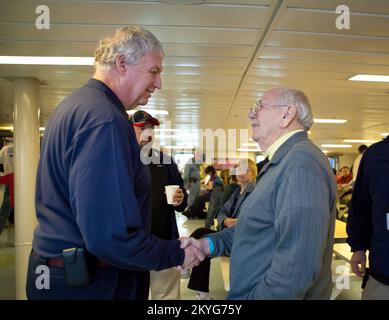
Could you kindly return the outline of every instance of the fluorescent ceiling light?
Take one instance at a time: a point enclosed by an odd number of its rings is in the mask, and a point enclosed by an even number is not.
[[[2,126],[1,125],[0,130],[13,130],[13,126]]]
[[[374,143],[378,141],[376,140],[366,140],[350,139],[346,139],[344,140],[343,141],[343,142],[352,143]]]
[[[352,145],[346,144],[322,144],[321,147],[324,148],[352,148]]]
[[[258,144],[256,143],[243,143],[242,146],[249,147],[258,147]]]
[[[0,130],[12,130],[13,132],[14,128],[13,126],[2,126],[1,125]],[[45,129],[45,127],[40,127],[39,129],[40,131],[44,131]]]
[[[174,66],[185,67],[200,67],[200,66],[199,64],[195,64],[181,63],[177,63],[179,64],[174,64]]]
[[[177,132],[182,130],[179,129],[171,129],[163,128],[159,128],[154,130],[157,132]]]
[[[389,134],[389,132],[386,132],[379,134],[384,137],[388,136]]]
[[[348,80],[355,81],[361,81],[378,82],[389,82],[389,76],[385,75],[367,75],[359,74],[349,78]]]
[[[349,120],[341,119],[314,119],[314,122],[317,123],[331,123],[338,124],[345,123]]]
[[[238,148],[237,151],[240,152],[261,152],[262,150],[258,148],[259,149],[245,148]]]
[[[180,75],[187,76],[185,75],[192,76],[196,76],[201,74],[198,72],[177,72],[174,74],[179,75]]]
[[[90,65],[90,66],[94,65],[94,57],[74,57],[40,56],[0,56],[0,64],[35,65]]]
[[[169,112],[165,110],[151,109],[141,109],[153,115],[168,115],[169,113]],[[133,115],[134,113],[138,111],[139,110],[130,110],[126,112],[130,115]]]

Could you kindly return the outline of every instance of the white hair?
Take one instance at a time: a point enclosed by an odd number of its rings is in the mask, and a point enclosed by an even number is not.
[[[286,105],[291,105],[297,107],[297,118],[299,123],[303,126],[305,130],[309,130],[313,123],[313,116],[310,103],[308,97],[301,91],[293,88],[281,87],[270,90],[275,93],[279,104]]]
[[[158,39],[149,31],[140,27],[133,26],[131,27],[125,27],[117,29],[115,35],[111,38],[107,38],[100,41],[95,51],[95,65],[96,69],[109,70],[115,65],[117,56],[121,55],[125,56],[126,64],[131,65],[138,63],[145,54],[152,52],[159,52],[163,57],[164,53],[162,45]]]

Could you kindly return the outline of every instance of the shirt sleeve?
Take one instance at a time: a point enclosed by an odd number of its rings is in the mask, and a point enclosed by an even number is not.
[[[131,151],[128,129],[115,123],[106,123],[88,130],[76,137],[71,148],[69,180],[69,193],[73,212],[88,251],[103,261],[118,268],[133,270],[158,270],[183,264],[184,252],[180,247],[180,242],[176,240],[161,240],[150,234],[142,226],[142,215],[148,215],[148,212],[141,212],[135,190],[134,175],[134,156]]]
[[[362,158],[355,183],[353,193],[351,207],[347,220],[346,230],[348,235],[347,242],[350,246],[352,251],[365,251],[370,249],[370,242],[372,234],[372,222],[371,218],[372,212],[372,203],[369,191],[369,166],[367,166],[367,158],[364,156],[368,154],[365,151],[365,154]]]
[[[331,216],[330,200],[330,190],[328,182],[324,178],[305,168],[296,166],[278,186],[275,201],[276,205],[275,212],[275,223],[274,227],[279,237],[272,256],[272,261],[263,278],[247,295],[246,299],[302,299],[320,273],[324,255],[329,237],[331,236],[329,228]]]
[[[215,233],[209,234],[206,236],[209,238],[213,241],[215,250],[212,255],[213,256],[230,256],[233,242],[234,235],[234,231],[235,227],[231,228],[225,228],[221,231]]]

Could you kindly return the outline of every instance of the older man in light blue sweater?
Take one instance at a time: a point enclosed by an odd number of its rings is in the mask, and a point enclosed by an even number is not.
[[[331,266],[335,219],[335,204],[336,184],[327,157],[307,137],[307,132],[313,123],[313,118],[309,101],[303,92],[287,88],[275,88],[265,93],[262,98],[252,109],[249,116],[252,124],[253,138],[261,147],[269,161],[260,172],[255,189],[242,205],[240,217],[235,229],[228,228],[223,231],[199,240],[188,239],[183,246],[192,244],[203,250],[207,255],[214,256],[230,255],[230,288],[228,299],[328,299],[331,294]]]

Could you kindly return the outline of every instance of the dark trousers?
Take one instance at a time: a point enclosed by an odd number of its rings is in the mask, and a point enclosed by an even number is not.
[[[0,233],[1,235],[2,231],[10,217],[13,210],[11,206],[10,196],[9,189],[8,185],[5,185],[3,199],[2,203],[0,203]]]
[[[29,258],[29,262],[27,278],[27,296],[29,300],[147,300],[149,291],[149,272],[143,271],[128,271],[112,267],[97,268],[92,282],[86,286],[80,287],[69,287],[66,282],[64,269],[56,267],[49,267],[49,288],[38,289],[36,282],[40,283],[40,279],[36,279],[43,274],[38,270],[40,265],[47,265],[47,260],[32,253]]]
[[[190,208],[191,209],[190,218],[204,218],[206,217],[206,213],[204,213],[204,211],[205,203],[210,200],[211,192],[207,191],[203,191],[205,192],[201,192],[199,196],[196,198],[194,202]]]
[[[199,265],[192,268],[190,279],[188,284],[188,288],[193,290],[205,292],[209,292],[210,264],[210,258],[205,258]],[[199,239],[203,237],[208,234],[215,233],[216,231],[210,229],[204,228],[198,228],[190,235],[196,239]]]

